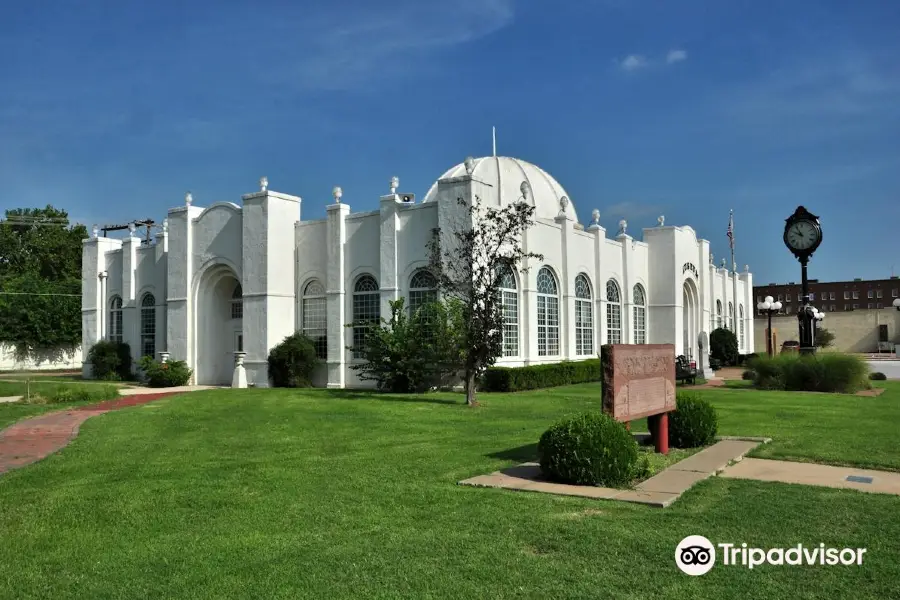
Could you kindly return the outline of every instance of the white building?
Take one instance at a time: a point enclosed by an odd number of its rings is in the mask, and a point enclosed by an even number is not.
[[[237,352],[244,352],[249,385],[269,386],[266,361],[270,349],[298,329],[320,342],[320,353],[327,363],[319,383],[338,388],[365,385],[351,368],[354,330],[344,325],[352,321],[389,315],[389,301],[404,296],[413,304],[433,293],[425,246],[435,227],[449,228],[459,214],[458,197],[499,205],[525,198],[535,206],[535,224],[524,236],[526,250],[544,255],[542,264],[530,264],[526,275],[510,272],[504,300],[508,322],[501,365],[513,366],[597,357],[601,343],[674,343],[677,353],[699,358],[698,339],[720,324],[737,332],[741,353],[753,352],[752,278],[747,269],[736,277],[713,264],[708,241],[699,239],[691,227],[661,225],[643,230],[641,241],[629,236],[623,220],[615,237],[608,237],[595,209],[590,224],[582,226],[564,188],[544,170],[525,161],[497,156],[467,161],[447,171],[418,203],[396,192],[396,181],[376,211],[352,213],[337,187],[325,220],[302,220],[300,197],[271,191],[263,178],[260,191],[242,196],[241,205],[223,201],[204,208],[193,205],[189,193],[184,206],[172,208],[154,244],[144,244],[133,232],[123,240],[94,236],[83,243],[83,346],[86,350],[101,338],[128,341],[136,358],[147,354],[188,361],[196,384],[230,384]]]

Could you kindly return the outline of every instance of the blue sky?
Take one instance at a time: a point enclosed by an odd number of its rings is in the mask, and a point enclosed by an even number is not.
[[[758,283],[799,279],[799,268],[780,241],[784,219],[801,203],[822,217],[826,240],[811,264],[812,278],[886,277],[900,270],[900,20],[900,3],[881,0],[838,1],[580,0],[553,2],[502,0],[364,0],[324,2],[57,1],[5,3],[0,32],[0,209],[55,204],[86,224],[149,217],[159,220],[191,190],[198,206],[224,200],[238,202],[266,174],[272,189],[302,196],[304,218],[323,218],[333,185],[340,185],[353,211],[375,209],[393,174],[400,177],[402,190],[422,197],[436,177],[466,157],[491,154],[491,126],[497,127],[499,153],[535,162],[553,174],[566,188],[583,221],[598,207],[608,231],[624,216],[632,233],[666,215],[666,224],[691,224],[712,243],[717,259],[726,254],[728,209],[735,210],[738,264],[749,263]]]

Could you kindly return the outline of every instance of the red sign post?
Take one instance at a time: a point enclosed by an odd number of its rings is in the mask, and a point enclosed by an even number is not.
[[[602,378],[602,410],[627,426],[630,421],[646,417],[655,442],[656,452],[668,454],[668,412],[675,410],[676,387],[675,382],[675,349],[673,344],[648,344],[644,345],[605,345],[601,348]]]

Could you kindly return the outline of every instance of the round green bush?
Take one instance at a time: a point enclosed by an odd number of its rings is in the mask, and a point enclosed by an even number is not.
[[[870,380],[874,380],[883,381],[887,379],[887,377],[884,373],[880,372],[872,372],[869,377]]]
[[[747,380],[751,381],[754,380],[755,375],[754,371],[750,370],[744,370],[742,374],[742,380]]]
[[[669,439],[670,445],[676,448],[694,448],[712,444],[715,440],[718,428],[718,417],[716,411],[712,405],[697,394],[685,393],[678,393],[676,400],[676,411],[669,413]]]
[[[628,484],[639,473],[638,445],[626,427],[605,413],[597,411],[570,416],[556,423],[541,436],[538,447],[541,469],[545,476],[559,482],[578,485],[598,485],[610,487],[620,487]]]
[[[300,332],[287,337],[270,351],[268,358],[268,364],[269,376],[274,387],[286,387],[291,388],[310,387],[313,370],[319,363],[314,342]]]

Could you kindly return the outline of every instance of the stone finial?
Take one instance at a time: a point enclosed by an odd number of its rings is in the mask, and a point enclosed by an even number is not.
[[[565,215],[567,211],[568,203],[569,205],[569,200],[566,196],[562,196],[559,201],[560,209],[559,215]]]
[[[592,218],[591,225],[595,225],[599,226],[600,212],[598,209],[593,209],[591,214]]]
[[[465,169],[467,174],[472,175],[474,171],[475,167],[475,162],[473,157],[470,156],[465,159],[464,164]]]
[[[621,219],[618,224],[619,228],[618,235],[625,235],[627,230],[627,222],[625,219]]]
[[[332,191],[332,194],[336,203],[340,203],[341,201],[342,193],[343,195],[342,188],[339,186],[335,186]]]
[[[92,228],[92,237],[96,239],[97,237],[98,239],[99,232],[99,228],[97,224],[94,224]]]
[[[133,223],[129,223],[128,228],[129,233],[133,236],[134,232],[135,234],[136,228],[135,223],[131,222]]]
[[[185,195],[185,204],[190,207],[193,201],[192,193],[188,191]]]
[[[714,254],[711,252],[710,251],[709,257],[709,261],[712,266],[716,265],[715,264],[715,261]]]
[[[260,191],[266,192],[269,184],[266,176],[264,176],[259,179]]]
[[[749,265],[745,264],[744,267],[744,271],[745,273],[749,273]]]
[[[659,227],[663,227],[665,224],[665,217],[666,216],[662,215],[658,217],[658,225]]]
[[[722,258],[721,263],[721,268],[724,269],[726,268],[726,259],[724,258]]]
[[[169,225],[168,218],[165,218],[162,223],[162,229],[163,233],[167,233]]]
[[[390,183],[390,193],[392,194],[396,194],[396,192],[399,187],[399,177],[395,176],[391,178]]]
[[[530,199],[532,190],[530,185],[528,181],[522,181],[519,188],[523,198],[527,201]]]

